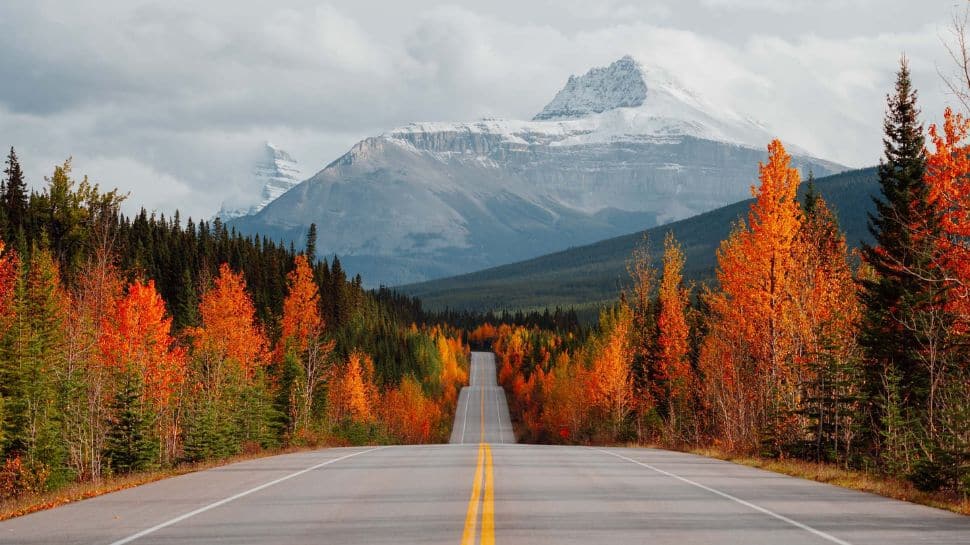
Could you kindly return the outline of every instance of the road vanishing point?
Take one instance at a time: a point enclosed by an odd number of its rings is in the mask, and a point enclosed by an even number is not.
[[[336,448],[267,457],[180,476],[0,522],[0,543],[33,544],[156,544],[161,545],[230,544],[527,544],[815,544],[970,544],[970,517],[690,454],[648,448],[606,448],[515,444],[505,393],[497,384],[494,354],[472,353],[470,385],[461,391],[449,445]]]

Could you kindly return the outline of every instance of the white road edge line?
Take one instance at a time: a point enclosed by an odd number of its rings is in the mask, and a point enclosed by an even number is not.
[[[464,439],[467,420],[468,406],[468,398],[470,395],[470,386],[465,389],[466,396],[465,397],[464,414],[462,424],[462,429],[459,444],[464,444]]]
[[[326,461],[279,478],[207,505],[174,518],[117,541],[113,542],[109,545],[124,545],[160,530],[207,511],[282,482],[320,468],[343,460],[388,447],[377,447],[357,452]]]
[[[852,545],[852,544],[829,534],[752,503],[736,497],[732,495],[696,482],[686,478],[619,454],[602,449],[595,450],[641,466],[663,475],[668,476],[717,495],[775,518],[806,531],[831,542],[841,545]]]

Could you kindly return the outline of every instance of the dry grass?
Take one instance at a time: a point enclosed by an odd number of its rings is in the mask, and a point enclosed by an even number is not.
[[[711,448],[697,448],[687,450],[692,453],[719,459],[783,474],[861,491],[868,492],[896,499],[947,510],[964,515],[970,515],[970,499],[953,493],[930,493],[919,491],[908,481],[855,470],[847,470],[831,464],[817,463],[791,459],[766,459],[743,455],[733,454]]]
[[[319,445],[311,447],[293,447],[285,449],[264,451],[242,454],[230,458],[190,464],[182,464],[173,468],[116,476],[104,479],[100,483],[88,482],[75,483],[55,491],[29,495],[0,501],[0,521],[78,501],[176,476],[221,466],[242,461],[295,452],[324,448],[331,445]]]

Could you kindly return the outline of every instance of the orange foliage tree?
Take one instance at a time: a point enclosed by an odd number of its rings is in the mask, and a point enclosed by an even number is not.
[[[658,296],[660,309],[657,321],[658,330],[657,349],[657,358],[660,377],[666,387],[667,420],[672,429],[676,429],[679,420],[687,415],[689,397],[693,391],[693,375],[689,358],[689,329],[687,319],[689,308],[689,290],[683,286],[682,272],[685,261],[683,250],[671,233],[667,234],[664,247],[663,269]]]
[[[234,377],[246,382],[251,381],[256,373],[265,365],[267,343],[262,330],[256,319],[254,306],[246,291],[246,284],[241,274],[233,272],[227,264],[221,264],[219,276],[215,280],[212,287],[203,294],[199,307],[202,326],[194,328],[190,332],[194,342],[194,353],[201,363],[201,385],[214,399],[218,399],[226,382]]]
[[[161,442],[161,451],[165,462],[171,462],[175,456],[179,433],[178,414],[175,410],[175,398],[186,379],[187,368],[185,348],[177,345],[171,334],[172,318],[167,315],[165,304],[155,287],[154,281],[150,280],[146,283],[136,281],[129,285],[127,294],[117,302],[113,313],[104,317],[99,345],[105,365],[125,375],[133,376],[142,389],[142,396],[157,420],[158,437]]]
[[[335,342],[322,339],[326,325],[320,313],[320,295],[307,257],[301,254],[294,259],[294,269],[287,275],[288,293],[283,305],[283,313],[281,323],[281,335],[276,352],[276,360],[280,365],[289,353],[298,363],[298,373],[292,384],[284,384],[279,386],[291,389],[283,394],[287,396],[294,430],[306,431],[310,426],[312,407],[318,388],[325,379]]]
[[[616,311],[604,312],[601,318],[602,336],[597,343],[587,378],[588,398],[591,404],[591,409],[608,423],[611,440],[618,439],[622,427],[635,405],[631,367],[633,357],[631,342],[632,323],[633,319],[631,309],[622,301]]]
[[[760,165],[760,185],[751,189],[756,199],[749,214],[749,227],[741,223],[721,246],[717,255],[720,292],[708,292],[706,299],[712,313],[712,323],[701,354],[710,398],[709,405],[715,412],[719,429],[716,433],[734,446],[741,442],[745,448],[753,448],[758,441],[758,434],[764,432],[780,438],[786,423],[778,421],[795,403],[797,388],[792,376],[793,366],[800,348],[798,327],[800,323],[796,306],[799,264],[794,253],[803,216],[795,197],[800,178],[798,171],[790,166],[791,159],[780,142],[775,140],[768,146],[769,160]]]
[[[436,403],[425,395],[420,383],[411,376],[404,376],[399,387],[386,391],[381,402],[381,418],[390,435],[399,439],[406,444],[429,443],[436,439],[442,423],[442,411]]]
[[[374,383],[374,365],[371,357],[359,351],[354,351],[349,356],[347,360],[329,388],[327,401],[328,413],[332,423],[338,423],[347,420],[357,423],[368,424],[373,422],[375,414],[375,406],[378,399],[378,393]]]
[[[966,143],[970,125],[970,120],[948,108],[944,114],[942,133],[937,125],[930,125],[929,134],[935,150],[927,151],[927,162],[925,180],[929,188],[929,198],[934,208],[939,214],[943,234],[939,241],[941,262],[937,264],[943,271],[942,277],[949,293],[950,310],[958,317],[957,333],[964,334],[970,332],[970,147]]]

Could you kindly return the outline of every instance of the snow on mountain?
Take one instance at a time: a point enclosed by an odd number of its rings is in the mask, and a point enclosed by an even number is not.
[[[727,108],[714,105],[681,85],[670,75],[625,57],[608,66],[570,77],[563,89],[533,120],[484,119],[476,122],[416,122],[364,140],[309,179],[282,195],[257,213],[232,221],[240,230],[301,241],[309,223],[317,223],[320,252],[339,255],[346,268],[360,273],[368,284],[397,284],[462,273],[528,258],[677,220],[747,198],[771,135],[763,126]],[[844,170],[842,166],[816,158],[791,145],[795,165],[820,176]]]
[[[290,154],[267,141],[262,148],[262,155],[256,162],[253,169],[253,185],[262,187],[258,200],[254,202],[251,196],[241,195],[242,203],[231,205],[224,203],[217,216],[224,220],[255,214],[290,189],[298,185],[303,178],[301,171],[296,161]]]

